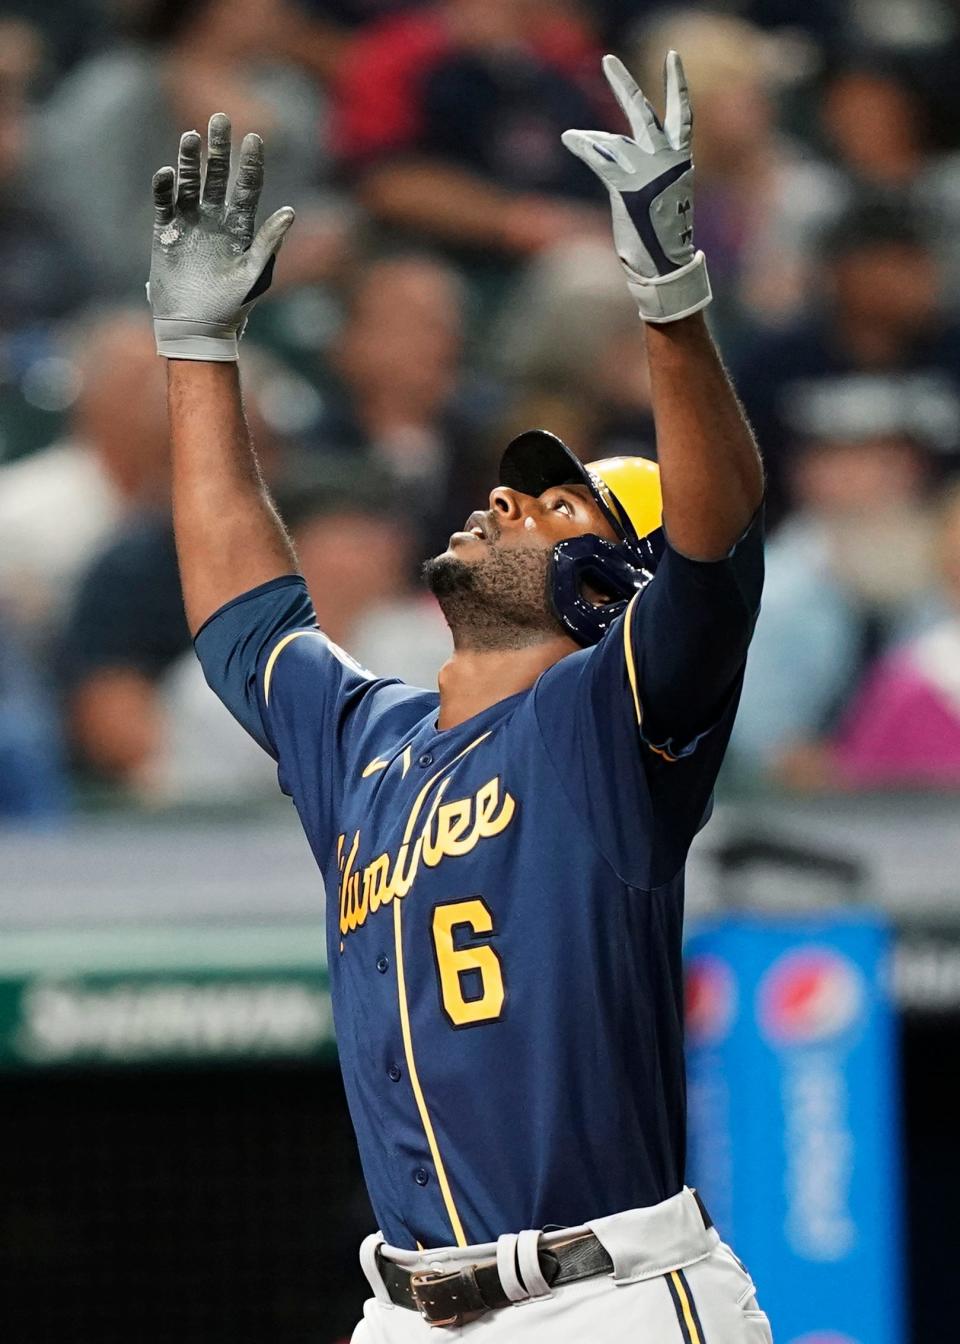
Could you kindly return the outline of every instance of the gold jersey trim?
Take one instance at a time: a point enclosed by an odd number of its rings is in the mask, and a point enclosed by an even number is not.
[[[639,593],[628,604],[623,620],[624,653],[628,678],[630,684],[638,727],[642,730],[643,714],[638,688],[634,654],[632,645],[631,628],[634,608],[638,599]],[[644,739],[645,746],[668,762],[675,763],[678,758],[667,751],[648,742]]]
[[[446,1172],[420,1082],[415,1061],[406,992],[402,939],[402,902],[396,901],[394,905],[395,952],[400,1019],[407,1068],[421,1122],[435,1168],[444,1204],[457,1245],[463,1248],[468,1244]]]
[[[300,636],[318,633],[312,630],[296,630],[283,637],[273,649],[268,659],[264,672],[264,703],[269,706],[270,685],[275,664],[280,654],[287,645]]]

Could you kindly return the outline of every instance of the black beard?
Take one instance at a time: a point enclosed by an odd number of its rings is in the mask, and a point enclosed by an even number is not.
[[[504,550],[488,545],[484,558],[475,564],[468,564],[448,552],[426,561],[422,570],[423,579],[438,601],[453,635],[455,648],[476,651],[494,651],[528,647],[563,632],[547,596],[552,550],[532,547]]]

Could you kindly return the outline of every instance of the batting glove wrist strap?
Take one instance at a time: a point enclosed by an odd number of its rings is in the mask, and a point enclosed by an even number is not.
[[[713,297],[704,254],[698,250],[690,262],[668,275],[649,278],[639,274],[625,265],[630,292],[637,302],[640,314],[644,321],[657,324],[673,322],[689,316],[705,308]]]
[[[238,358],[239,332],[230,325],[203,323],[179,319],[160,319],[154,320],[154,327],[158,354],[166,358],[203,361],[236,362]]]

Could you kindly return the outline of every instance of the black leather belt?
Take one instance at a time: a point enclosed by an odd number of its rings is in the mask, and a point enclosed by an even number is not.
[[[484,1260],[447,1273],[409,1270],[386,1258],[378,1248],[377,1267],[391,1301],[396,1305],[417,1311],[429,1325],[455,1327],[486,1313],[512,1304],[502,1285],[495,1258]],[[537,1247],[541,1273],[551,1288],[614,1272],[614,1264],[607,1251],[591,1231],[575,1233],[566,1239],[551,1240],[549,1245]],[[694,1196],[703,1218],[705,1230],[712,1227],[712,1220],[695,1190]]]

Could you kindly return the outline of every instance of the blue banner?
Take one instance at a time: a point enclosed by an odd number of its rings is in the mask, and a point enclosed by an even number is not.
[[[748,1265],[778,1344],[904,1344],[896,1026],[889,991],[891,936],[880,919],[836,917],[780,919],[735,916],[700,926],[687,943],[687,1007],[689,1148],[688,1181],[700,1189],[721,1234]]]

